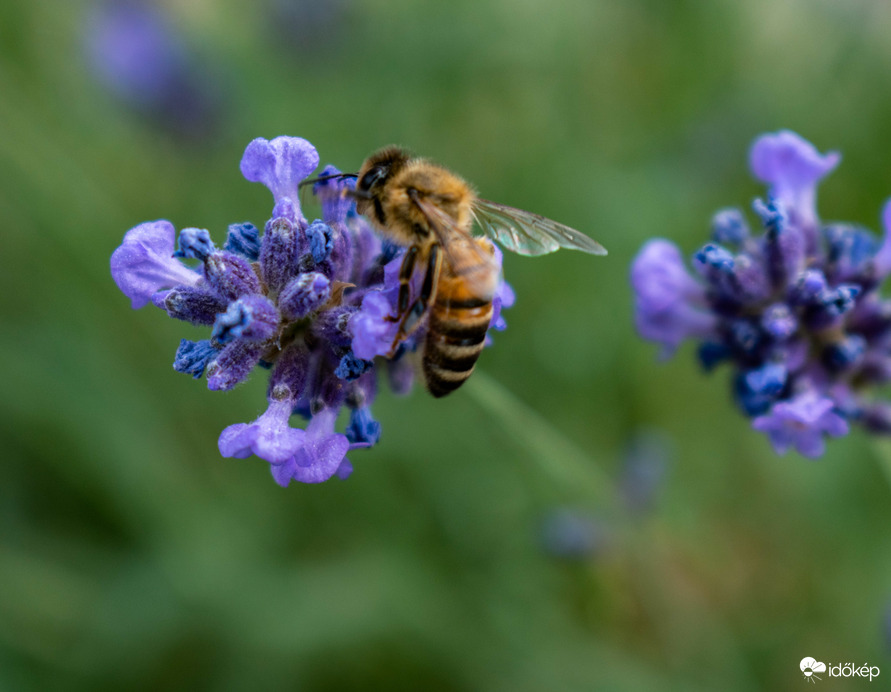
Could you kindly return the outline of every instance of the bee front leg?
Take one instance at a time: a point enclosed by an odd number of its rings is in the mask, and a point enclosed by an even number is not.
[[[416,245],[412,245],[407,250],[400,267],[399,280],[400,283],[397,301],[397,312],[395,316],[386,316],[387,321],[393,322],[400,321],[404,322],[405,317],[409,308],[410,290],[411,280],[420,248]]]
[[[422,324],[422,319],[429,309],[435,297],[442,265],[442,258],[441,247],[435,243],[431,248],[428,258],[426,271],[419,296],[411,306],[404,314],[401,320],[390,351],[386,357],[392,358],[400,344],[413,333]]]

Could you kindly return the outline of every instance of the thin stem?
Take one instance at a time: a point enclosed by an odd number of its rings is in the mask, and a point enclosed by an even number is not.
[[[507,389],[483,372],[477,370],[466,387],[467,391],[482,407],[499,420],[503,428],[528,451],[529,455],[546,474],[572,488],[591,488],[604,502],[613,503],[616,497],[613,481],[592,459],[588,453],[581,449],[535,410],[528,406]]]

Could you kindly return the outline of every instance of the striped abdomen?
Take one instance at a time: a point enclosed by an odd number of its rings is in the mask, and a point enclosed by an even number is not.
[[[492,303],[497,275],[485,264],[479,265],[460,275],[444,263],[438,284],[435,300],[430,310],[428,328],[423,355],[423,369],[428,390],[434,397],[442,397],[459,387],[470,375],[483,348],[487,330],[493,313]],[[472,276],[481,272],[487,273],[484,277]]]

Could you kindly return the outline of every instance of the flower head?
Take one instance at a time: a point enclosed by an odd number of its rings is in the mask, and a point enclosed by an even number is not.
[[[310,222],[303,216],[298,195],[299,184],[318,166],[319,156],[309,141],[294,137],[278,137],[270,141],[259,137],[249,144],[241,161],[241,171],[248,180],[265,184],[273,195],[272,216],[261,228],[247,222],[229,225],[226,241],[220,248],[206,229],[186,227],[177,235],[169,221],[146,222],[129,231],[111,259],[112,277],[136,309],[152,303],[172,317],[211,329],[210,338],[196,342],[183,339],[176,352],[173,369],[198,379],[205,375],[210,390],[227,391],[247,379],[257,366],[271,370],[265,412],[252,422],[227,426],[217,443],[223,457],[258,457],[268,462],[275,481],[284,487],[292,481],[315,483],[349,476],[353,468],[345,456],[349,450],[373,446],[381,439],[381,426],[370,413],[377,391],[377,367],[384,367],[393,391],[406,394],[412,383],[412,369],[405,356],[424,342],[425,323],[391,355],[398,323],[394,320],[403,248],[381,243],[343,191],[354,182],[336,177],[317,182],[313,190],[321,202],[323,219]],[[502,281],[496,295],[497,313],[490,327],[504,329],[500,311],[514,303],[513,291]],[[305,429],[290,426],[294,414],[310,419]],[[339,412],[348,409],[343,432],[337,432]],[[417,293],[422,277],[418,273],[411,287]]]
[[[113,96],[177,134],[186,137],[206,137],[218,127],[223,109],[218,90],[205,67],[197,65],[169,17],[153,3],[143,0],[101,0],[87,15],[84,37],[84,48],[88,64],[94,76]]]
[[[872,386],[891,380],[891,303],[878,295],[879,281],[891,271],[891,201],[885,208],[885,241],[879,245],[868,233],[851,224],[821,224],[816,209],[816,184],[841,161],[838,153],[821,154],[814,146],[790,131],[760,136],[751,147],[750,162],[755,176],[770,186],[766,200],[756,199],[752,207],[764,233],[753,237],[743,214],[739,210],[721,209],[712,221],[712,240],[693,255],[694,274],[687,271],[676,246],[663,238],[649,241],[635,258],[631,271],[638,331],[644,338],[660,343],[668,354],[686,339],[698,340],[701,364],[708,370],[725,361],[733,366],[732,391],[738,404],[757,430],[766,433],[779,454],[793,448],[807,457],[822,455],[826,436],[846,435],[852,422],[860,422],[870,431],[891,430],[885,423],[890,408],[870,396]]]

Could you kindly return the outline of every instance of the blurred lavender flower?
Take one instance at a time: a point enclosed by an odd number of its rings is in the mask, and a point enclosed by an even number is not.
[[[800,454],[814,458],[824,453],[826,436],[845,436],[851,423],[859,423],[872,432],[891,433],[891,404],[873,397],[875,387],[891,380],[891,301],[882,299],[877,288],[891,271],[891,200],[883,211],[885,238],[881,243],[866,231],[852,224],[820,222],[816,208],[816,184],[841,161],[838,153],[822,154],[795,133],[783,131],[759,137],[749,152],[753,174],[769,186],[767,201],[757,199],[753,206],[764,233],[753,237],[742,213],[735,209],[720,210],[712,222],[712,240],[693,255],[695,277],[688,272],[674,243],[658,238],[646,243],[631,265],[631,282],[635,293],[636,323],[641,336],[663,345],[663,354],[670,355],[685,338],[699,340],[699,357],[706,371],[725,361],[733,365],[733,396],[756,430],[766,433],[778,454],[794,447]]]
[[[656,431],[641,431],[632,438],[627,448],[622,465],[618,485],[618,489],[624,503],[630,512],[640,515],[653,507],[656,497],[666,478],[672,450],[670,441],[666,435]]]
[[[87,14],[84,39],[86,56],[92,73],[115,97],[179,135],[194,138],[208,137],[217,127],[222,104],[206,70],[195,63],[166,15],[156,5],[145,0],[102,0]]]
[[[247,180],[264,183],[273,194],[274,208],[263,234],[251,223],[231,224],[223,249],[218,248],[205,228],[183,228],[176,244],[174,227],[167,221],[147,222],[129,230],[111,259],[111,276],[136,309],[151,302],[174,318],[211,328],[210,339],[194,342],[182,339],[174,360],[174,369],[198,379],[205,374],[209,390],[227,391],[245,380],[258,364],[270,369],[266,411],[253,422],[228,425],[217,442],[222,456],[240,458],[256,455],[268,462],[277,484],[322,482],[335,475],[344,479],[353,471],[346,452],[378,443],[382,428],[370,413],[377,392],[376,369],[383,364],[393,390],[404,394],[411,388],[411,368],[403,357],[424,340],[424,326],[387,362],[378,357],[393,345],[395,294],[402,249],[383,245],[343,192],[354,183],[337,177],[315,183],[313,192],[321,202],[323,218],[308,223],[301,210],[297,187],[318,166],[319,156],[309,141],[294,137],[279,137],[269,141],[258,137],[247,146],[240,169]],[[335,432],[339,413],[345,406],[350,417],[344,433]],[[311,420],[305,430],[289,426],[295,412]],[[505,285],[500,288],[501,308],[512,302],[513,292]],[[181,260],[198,261],[199,268],[188,268]],[[328,166],[322,173],[332,175],[338,171]]]
[[[540,537],[543,550],[553,557],[574,561],[600,556],[608,550],[613,540],[613,533],[609,526],[590,513],[580,509],[568,508],[559,508],[551,511],[543,517],[540,527]]]

